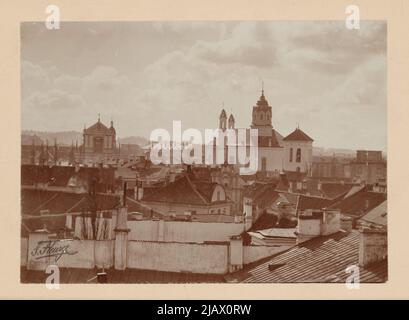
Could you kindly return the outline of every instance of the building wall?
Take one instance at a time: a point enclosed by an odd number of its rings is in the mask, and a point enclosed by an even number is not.
[[[301,172],[307,172],[312,165],[312,142],[292,141],[283,141],[284,145],[284,169],[290,171],[297,171],[299,167]],[[296,154],[299,147],[301,150],[301,162],[296,162]],[[292,160],[290,163],[290,151],[292,147],[293,153]]]
[[[377,182],[377,181],[381,179],[385,179],[387,175],[387,169],[386,162],[363,163],[355,162],[351,162],[351,176],[354,178],[362,180],[360,181],[365,181],[369,184],[373,184]]]
[[[266,171],[270,172],[279,171],[283,168],[283,162],[282,162],[284,154],[284,149],[280,147],[276,148],[268,147],[259,147],[258,150],[258,170],[256,171],[262,171],[263,167],[263,158],[267,159],[266,160]]]
[[[201,243],[205,241],[228,241],[231,236],[242,234],[244,227],[242,223],[216,223],[211,222],[207,223],[203,222],[164,221],[142,220],[140,221],[128,221],[126,226],[130,229],[129,240],[150,241],[179,242],[190,242]]]
[[[228,252],[228,244],[197,244],[181,243],[128,241],[128,248],[127,267],[131,268],[162,271],[177,272],[186,272],[216,274],[225,274],[228,270],[229,253]]]
[[[42,234],[30,233],[28,243],[27,264],[27,268],[31,270],[46,270],[47,266],[52,265],[58,265],[59,267],[74,268],[95,268],[95,241],[91,240],[60,240],[48,239],[48,234]],[[56,248],[67,247],[66,253],[67,252],[71,254],[64,254],[58,259],[54,256],[47,257],[46,251],[44,251],[44,247],[48,241],[51,241],[54,252]],[[41,248],[36,252],[36,248]]]

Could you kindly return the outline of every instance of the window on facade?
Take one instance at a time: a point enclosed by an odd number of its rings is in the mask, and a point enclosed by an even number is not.
[[[298,172],[300,172],[300,167],[297,167],[296,170]]]
[[[261,113],[260,118],[260,120],[263,120],[263,115]]]
[[[289,161],[290,162],[294,161],[293,160],[293,148],[290,148]]]
[[[297,148],[296,157],[296,162],[301,162],[301,149],[299,148]]]
[[[220,201],[220,191],[217,191],[217,201]]]

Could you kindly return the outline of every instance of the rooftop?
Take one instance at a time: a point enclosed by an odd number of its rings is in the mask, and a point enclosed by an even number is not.
[[[298,128],[297,127],[294,131],[287,136],[282,139],[285,141],[312,141],[314,140],[310,137],[300,129]]]
[[[379,205],[371,210],[360,219],[360,220],[382,226],[386,226],[387,224],[387,200],[386,200]]]
[[[346,279],[349,275],[345,270],[349,266],[354,265],[358,265],[359,245],[359,232],[355,230],[349,233],[341,231],[328,236],[317,237],[302,243],[282,253],[277,254],[257,262],[250,264],[243,269],[235,273],[225,276],[226,282],[257,283],[321,283],[325,282],[340,283],[345,283]],[[365,267],[360,267],[360,280],[364,283],[381,283],[387,281],[387,259]]]

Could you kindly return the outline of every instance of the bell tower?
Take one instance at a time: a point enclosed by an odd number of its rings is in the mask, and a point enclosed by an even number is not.
[[[270,136],[272,133],[272,108],[269,104],[264,95],[264,85],[262,89],[261,95],[255,106],[253,106],[252,116],[252,120],[251,129],[259,129],[259,136]]]
[[[227,120],[227,116],[225,111],[224,108],[221,112],[221,113],[219,117],[219,129],[225,130],[226,128]]]

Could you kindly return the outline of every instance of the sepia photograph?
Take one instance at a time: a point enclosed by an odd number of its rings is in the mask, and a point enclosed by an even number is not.
[[[258,283],[338,283],[352,288],[364,283],[388,283],[387,128],[387,20],[343,20],[129,21],[21,21],[20,27],[21,142],[20,176],[20,283],[73,284],[185,284],[208,283],[227,284]]]

